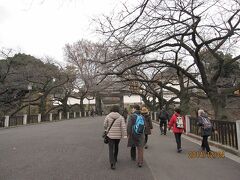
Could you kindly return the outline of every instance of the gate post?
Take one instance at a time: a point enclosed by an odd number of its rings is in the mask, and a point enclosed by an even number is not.
[[[59,120],[63,119],[62,118],[62,112],[59,112]]]
[[[9,127],[9,116],[5,116],[4,128],[5,127]]]
[[[27,124],[27,120],[28,116],[29,115],[25,114],[23,116],[23,125],[26,125]]]
[[[38,114],[38,123],[42,122],[41,121],[41,114]]]
[[[52,118],[52,113],[49,114],[50,118],[49,116],[49,121],[50,121],[54,120]]]
[[[185,117],[186,129],[186,134],[190,133],[190,115],[186,115]]]
[[[240,151],[240,120],[237,120],[236,123],[237,137],[237,142],[238,144],[237,143],[238,147],[238,151]]]

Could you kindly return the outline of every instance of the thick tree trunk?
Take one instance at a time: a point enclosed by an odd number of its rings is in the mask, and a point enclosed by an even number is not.
[[[226,106],[226,96],[224,95],[222,95],[216,92],[211,92],[210,94],[209,92],[209,97],[212,107],[214,111],[215,119],[218,120],[227,120],[228,117],[227,116],[225,108]]]
[[[46,119],[46,105],[47,97],[46,96],[42,96],[40,100],[39,110],[39,114],[40,113],[43,120],[44,122]]]
[[[83,115],[85,109],[84,108],[84,102],[83,104],[84,98],[82,96],[80,99],[80,111]]]
[[[67,118],[67,112],[69,111],[69,107],[67,103],[68,97],[66,97],[60,102],[62,102],[63,116],[65,118]]]
[[[141,95],[142,100],[146,106],[150,111],[157,111],[156,103],[155,101],[155,104],[153,100],[152,102],[148,100],[146,96]]]
[[[98,92],[96,95],[95,101],[96,107],[96,112],[98,115],[102,115],[102,107],[101,98]]]
[[[148,99],[144,96],[141,96],[142,99],[145,105],[151,110],[153,109],[151,102],[147,100]]]
[[[181,114],[185,115],[190,114],[190,109],[189,105],[190,99],[189,94],[188,96],[187,91],[181,91],[179,96],[180,102],[180,104]]]

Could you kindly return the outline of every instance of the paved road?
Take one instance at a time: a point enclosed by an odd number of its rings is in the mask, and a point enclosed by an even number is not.
[[[110,170],[108,159],[108,150],[107,146],[103,144],[101,136],[102,130],[103,116],[96,118],[86,118],[34,125],[0,130],[0,180],[89,180],[93,179],[102,180],[159,180],[176,180],[182,179],[187,180],[210,179],[227,180],[239,180],[240,174],[240,164],[233,161],[227,158],[221,159],[188,159],[188,151],[198,150],[199,146],[187,140],[183,140],[184,151],[180,154],[176,153],[174,137],[170,133],[166,136],[160,136],[158,132],[158,127],[156,126],[149,140],[149,148],[145,152],[145,163],[142,168],[138,168],[134,162],[130,160],[129,151],[126,147],[126,140],[121,140],[117,170]]]

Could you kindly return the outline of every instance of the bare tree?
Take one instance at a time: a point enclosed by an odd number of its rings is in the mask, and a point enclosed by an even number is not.
[[[130,68],[147,64],[159,63],[176,69],[180,73],[190,79],[197,87],[205,92],[211,103],[215,113],[215,116],[218,120],[224,118],[227,95],[231,94],[240,87],[239,79],[230,87],[221,87],[217,85],[224,69],[231,64],[239,61],[240,56],[237,51],[240,36],[239,32],[240,14],[240,3],[236,0],[211,0],[207,1],[201,0],[196,1],[194,0],[187,1],[181,0],[163,0],[159,1],[151,0],[144,0],[141,4],[132,8],[127,5],[124,6],[125,9],[115,16],[107,17],[99,22],[100,26],[99,30],[105,35],[107,44],[114,44],[115,50],[124,50],[125,54],[110,59],[104,62],[106,64],[114,62],[118,64],[127,60],[131,62],[131,57],[144,56],[144,60],[118,72],[116,74],[121,75]],[[207,68],[201,53],[207,50],[218,64],[211,77],[207,76]],[[201,77],[198,78],[192,75],[193,65]],[[222,52],[224,55],[229,54],[235,55],[230,59],[226,59],[218,53]]]
[[[73,45],[67,44],[65,47],[65,52],[67,59],[67,60],[70,64],[76,68],[76,72],[75,89],[77,89],[77,92],[75,98],[79,97],[80,101],[80,110],[82,111],[84,110],[83,101],[88,96],[96,97],[96,99],[99,99],[99,92],[107,87],[105,80],[105,83],[101,82],[101,85],[99,82],[101,78],[99,75],[102,70],[103,70],[104,66],[97,63],[95,62],[99,61],[103,61],[101,60],[105,58],[105,51],[102,45],[85,40],[82,40],[77,42],[72,44]],[[98,109],[98,104],[96,108]],[[100,107],[100,103],[95,103],[99,104]],[[102,110],[97,110],[100,111]]]

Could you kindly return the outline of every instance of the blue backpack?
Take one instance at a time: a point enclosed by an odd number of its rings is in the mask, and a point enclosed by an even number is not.
[[[137,116],[137,117],[135,121],[135,124],[133,126],[133,130],[134,134],[140,135],[144,133],[144,130],[145,128],[143,116],[135,113],[133,114]]]

